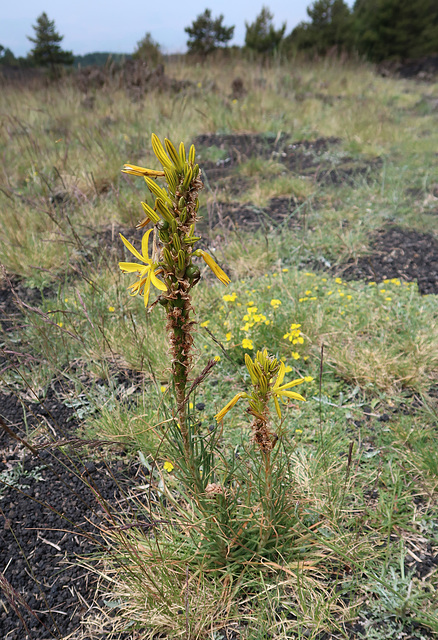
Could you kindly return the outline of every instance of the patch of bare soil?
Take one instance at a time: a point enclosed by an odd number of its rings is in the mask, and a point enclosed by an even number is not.
[[[382,166],[382,160],[376,157],[372,158],[353,158],[342,152],[339,148],[340,138],[322,138],[292,142],[289,135],[281,133],[276,136],[269,134],[207,134],[199,136],[193,141],[199,152],[203,172],[211,187],[215,182],[232,174],[237,166],[252,157],[260,157],[273,160],[285,165],[290,171],[299,175],[310,177],[318,182],[336,184],[352,184],[359,177],[366,177]],[[214,147],[223,151],[223,157],[216,161],[202,161],[203,149]]]
[[[254,231],[261,229],[270,230],[286,222],[291,226],[299,225],[299,209],[305,204],[293,197],[278,197],[270,200],[268,206],[262,208],[249,203],[241,205],[219,202],[214,204],[205,216],[199,221],[199,228],[203,235],[209,237],[216,230],[239,230]]]
[[[10,640],[27,640],[60,638],[74,631],[91,606],[96,593],[96,577],[76,563],[77,556],[85,558],[96,552],[102,542],[98,527],[116,525],[110,516],[124,496],[123,487],[145,481],[145,470],[122,460],[111,466],[104,461],[107,445],[97,442],[88,444],[103,453],[92,461],[80,454],[84,444],[75,437],[78,424],[73,410],[60,400],[56,389],[50,389],[44,403],[21,402],[13,395],[0,394],[0,552],[0,637]],[[57,445],[42,444],[31,451],[5,431],[4,424],[22,439],[25,433],[24,416],[29,427],[45,424],[52,434],[54,441],[64,445],[62,450]],[[128,507],[123,501],[123,511]]]
[[[370,253],[354,261],[352,260],[336,268],[337,273],[342,273],[342,277],[348,280],[360,280],[381,282],[385,279],[398,278],[405,281],[417,281],[420,294],[438,294],[438,242],[435,236],[430,234],[396,227],[379,230],[370,243]]]
[[[377,66],[377,71],[384,77],[393,76],[431,82],[437,79],[438,73],[438,54],[412,59],[408,59],[399,61],[395,60],[390,60],[384,61]]]

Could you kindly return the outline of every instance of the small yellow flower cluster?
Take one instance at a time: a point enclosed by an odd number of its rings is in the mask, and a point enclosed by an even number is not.
[[[255,306],[247,306],[247,313],[243,317],[244,322],[245,320],[245,325],[241,327],[241,331],[242,330],[246,332],[256,324],[263,323],[266,325],[270,325],[270,322],[264,314],[258,313],[258,308]]]
[[[284,339],[288,339],[293,344],[303,344],[304,342],[304,338],[303,338],[300,330],[301,324],[291,324],[289,331],[285,334],[283,336]]]
[[[236,292],[231,293],[233,294],[226,294],[222,296],[222,299],[226,302],[233,302],[236,300],[237,296]]]
[[[278,308],[282,303],[281,300],[277,299],[273,299],[270,301],[270,305],[274,308],[274,310]]]
[[[252,350],[254,347],[252,340],[245,338],[242,341],[242,348],[245,349]]]

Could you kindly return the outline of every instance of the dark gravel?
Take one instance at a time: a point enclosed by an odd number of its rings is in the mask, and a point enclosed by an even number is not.
[[[3,604],[0,610],[0,638],[19,640],[61,638],[75,630],[93,602],[97,578],[74,562],[77,556],[86,557],[100,549],[101,538],[95,525],[105,526],[110,512],[114,512],[123,494],[122,488],[134,483],[132,476],[142,472],[137,468],[127,466],[122,460],[110,467],[97,455],[92,459],[82,458],[76,442],[64,448],[62,454],[58,448],[41,449],[35,455],[5,432],[0,425],[0,473],[5,481],[5,472],[13,486],[0,485],[0,582],[0,598]],[[49,427],[55,441],[74,436],[77,427],[72,410],[57,400],[55,391],[51,390],[43,404],[24,404],[29,427],[36,426],[42,419]],[[24,439],[23,406],[15,396],[0,394],[0,414],[3,420],[15,433]],[[105,451],[103,447],[96,447],[94,452]]]
[[[337,272],[341,272],[343,277],[348,280],[360,280],[381,282],[385,279],[397,278],[407,281],[417,281],[420,294],[438,294],[438,241],[433,235],[412,230],[395,227],[379,230],[371,242],[369,255],[360,258],[356,261],[351,261],[337,268]]]

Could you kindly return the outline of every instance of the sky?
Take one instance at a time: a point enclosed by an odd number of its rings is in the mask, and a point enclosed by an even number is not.
[[[187,3],[180,0],[142,0],[138,2],[125,0],[21,0],[15,2],[0,0],[0,44],[12,50],[15,56],[25,56],[33,46],[25,36],[34,34],[32,27],[41,13],[46,12],[50,20],[54,20],[57,31],[65,37],[61,46],[77,55],[94,52],[132,53],[138,41],[148,32],[162,47],[164,53],[183,53],[186,49],[187,35],[183,28],[190,25],[194,19],[207,8],[211,9],[213,18],[223,13],[225,26],[235,25],[233,44],[242,45],[245,37],[245,21],[252,23],[264,4],[273,12],[276,29],[287,21],[287,34],[300,22],[307,19],[306,8],[312,0],[246,0],[191,0]]]

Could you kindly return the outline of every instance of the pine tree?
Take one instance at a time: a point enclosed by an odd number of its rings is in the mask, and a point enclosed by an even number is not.
[[[221,46],[225,46],[232,39],[234,32],[234,26],[227,27],[222,24],[224,16],[221,15],[216,18],[212,18],[210,9],[206,9],[203,14],[201,14],[193,21],[192,25],[185,28],[185,32],[190,36],[187,42],[189,53],[197,53],[204,56],[212,52]]]
[[[137,42],[137,46],[132,56],[133,59],[140,59],[145,61],[151,65],[155,66],[162,62],[163,58],[160,45],[158,42],[154,41],[150,32],[147,32],[141,40]]]
[[[273,51],[277,49],[284,35],[286,28],[285,22],[279,30],[275,30],[273,23],[273,14],[269,11],[268,7],[263,6],[261,11],[252,24],[245,22],[246,29],[245,42],[245,46],[260,53],[265,54]]]
[[[438,52],[438,3],[434,0],[418,0],[414,3],[410,0],[356,0],[354,7],[355,28],[357,35],[357,46],[360,52],[364,54],[370,59],[377,62],[387,59],[394,59],[413,58]]]
[[[303,22],[298,25],[287,38],[288,44],[293,48],[301,50],[309,50],[323,55],[335,47],[339,50],[350,51],[353,46],[354,35],[353,30],[353,21],[351,12],[344,0],[315,0],[306,10],[311,22]]]
[[[62,50],[59,43],[64,39],[56,30],[54,20],[50,20],[44,11],[37,19],[37,24],[32,26],[35,32],[35,37],[26,36],[35,45],[29,55],[37,66],[50,67],[53,73],[59,65],[72,65],[74,59],[71,51],[66,51]]]

